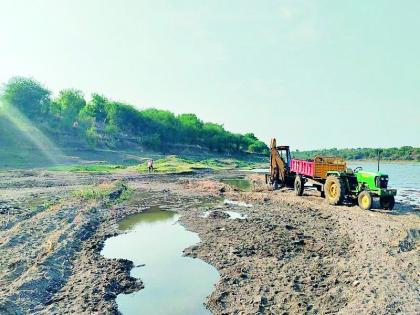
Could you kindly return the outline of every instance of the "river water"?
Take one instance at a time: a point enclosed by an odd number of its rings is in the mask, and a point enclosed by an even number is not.
[[[182,250],[200,241],[198,235],[187,230],[178,223],[179,215],[171,211],[166,211],[156,207],[152,207],[141,213],[129,216],[119,223],[119,228],[127,233],[107,239],[101,254],[108,258],[124,258],[133,261],[135,266],[139,266],[132,269],[131,275],[142,280],[146,288],[131,294],[119,294],[116,299],[119,311],[123,314],[164,315],[170,314],[181,315],[212,314],[205,307],[203,303],[205,299],[212,291],[219,278],[218,270],[201,260],[182,256]]]

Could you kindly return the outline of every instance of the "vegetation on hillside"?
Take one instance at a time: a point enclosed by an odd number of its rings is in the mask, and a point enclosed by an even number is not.
[[[267,148],[266,144],[258,140],[252,133],[238,134],[227,131],[222,125],[202,121],[194,114],[187,114],[175,115],[169,111],[154,109],[138,110],[131,105],[111,100],[99,94],[93,94],[90,101],[86,101],[82,92],[74,89],[68,89],[60,91],[58,96],[54,98],[49,90],[35,80],[16,76],[4,85],[1,96],[5,103],[17,110],[27,118],[31,123],[54,139],[77,139],[78,145],[85,144],[92,147],[99,147],[122,148],[135,144],[147,149],[162,151],[169,145],[195,146],[214,152],[244,152],[267,153]],[[7,108],[6,115],[2,114],[1,120],[7,119]]]
[[[93,94],[90,100],[86,100],[82,92],[75,89],[67,89],[60,91],[57,97],[53,97],[50,91],[36,80],[16,76],[3,86],[0,95],[4,107],[0,107],[0,145],[20,148],[35,138],[39,147],[46,147],[48,142],[42,133],[47,135],[62,147],[82,148],[80,147],[122,149],[139,147],[166,153],[168,146],[192,147],[192,152],[199,148],[213,152],[240,152],[269,153],[266,144],[256,138],[252,133],[238,134],[226,131],[222,125],[202,121],[194,114],[175,115],[169,111],[154,109],[139,110],[129,104],[114,101],[98,94]],[[369,148],[343,149],[329,149],[292,152],[295,158],[310,159],[317,155],[328,155],[341,156],[348,160],[376,159],[377,155],[376,149]],[[398,148],[387,148],[382,150],[382,159],[387,160],[420,160],[420,148],[405,146]],[[22,120],[27,121],[36,128],[22,128],[24,124],[17,126]],[[21,138],[17,137],[17,130],[27,136]]]
[[[377,149],[371,148],[340,149],[332,148],[333,149],[328,149],[305,151],[297,151],[292,152],[293,157],[301,159],[312,159],[315,155],[334,156],[340,156],[348,160],[370,160],[377,159]],[[387,148],[381,149],[381,159],[386,160],[405,160],[420,161],[420,148],[417,148],[409,146],[405,146],[398,148]]]

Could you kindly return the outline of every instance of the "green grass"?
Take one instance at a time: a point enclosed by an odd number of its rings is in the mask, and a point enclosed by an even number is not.
[[[249,191],[251,188],[251,183],[249,180],[237,178],[225,178],[227,179],[223,179],[220,181],[232,187],[242,191]]]
[[[158,160],[154,161],[154,166],[155,172],[160,173],[188,173],[197,170],[209,169],[216,170],[245,169],[251,169],[258,166],[258,164],[254,162],[250,161],[245,161],[227,158],[222,158],[218,159],[214,158],[203,159],[193,158],[185,158],[172,155]],[[147,161],[137,166],[137,170],[142,173],[148,172]]]
[[[70,165],[58,166],[49,168],[49,170],[54,171],[80,172],[106,173],[127,168],[128,167],[123,165],[107,164],[92,164],[88,165]]]
[[[214,159],[207,159],[203,160],[203,163],[213,169],[252,169],[254,164],[253,162],[237,160],[235,159],[216,159],[212,158]]]
[[[122,181],[117,181],[112,183],[104,183],[97,185],[93,186],[89,186],[79,190],[73,191],[72,195],[77,198],[84,201],[105,201],[109,204],[114,203],[120,203],[130,199],[133,193],[133,189],[127,187]],[[110,200],[110,196],[113,192],[122,189],[122,193],[114,200]]]
[[[202,163],[197,161],[185,159],[174,156],[168,156],[168,157],[154,161],[154,166],[155,172],[162,173],[185,173],[200,169],[205,169],[210,167]],[[148,172],[147,161],[137,166],[138,171],[143,173]]]
[[[73,196],[74,196],[84,201],[93,200],[101,200],[105,198],[108,194],[108,190],[106,189],[95,187],[91,186],[93,187],[87,187],[73,192]]]

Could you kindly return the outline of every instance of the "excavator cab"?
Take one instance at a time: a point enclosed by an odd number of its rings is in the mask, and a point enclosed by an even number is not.
[[[285,163],[286,167],[286,169],[289,169],[290,165],[291,156],[289,146],[277,146],[276,148],[281,160]]]
[[[284,186],[289,186],[293,187],[294,176],[290,174],[290,166],[291,156],[289,146],[277,146],[275,137],[271,140],[270,151],[270,173],[266,175],[266,183],[273,185],[274,190]]]

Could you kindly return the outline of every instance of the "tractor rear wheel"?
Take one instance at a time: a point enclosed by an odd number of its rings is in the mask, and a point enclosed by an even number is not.
[[[372,203],[373,199],[371,195],[368,191],[362,191],[358,196],[358,206],[364,210],[370,210],[372,206]]]
[[[303,178],[299,175],[296,175],[294,183],[294,187],[295,193],[297,196],[302,196],[304,189],[304,182]]]
[[[384,197],[380,197],[380,202],[381,208],[387,210],[391,210],[393,209],[395,204],[395,200],[394,196],[388,196]]]
[[[329,204],[334,205],[338,205],[342,203],[345,197],[345,184],[342,178],[333,175],[329,175],[326,180],[324,187],[325,195],[327,200]]]

